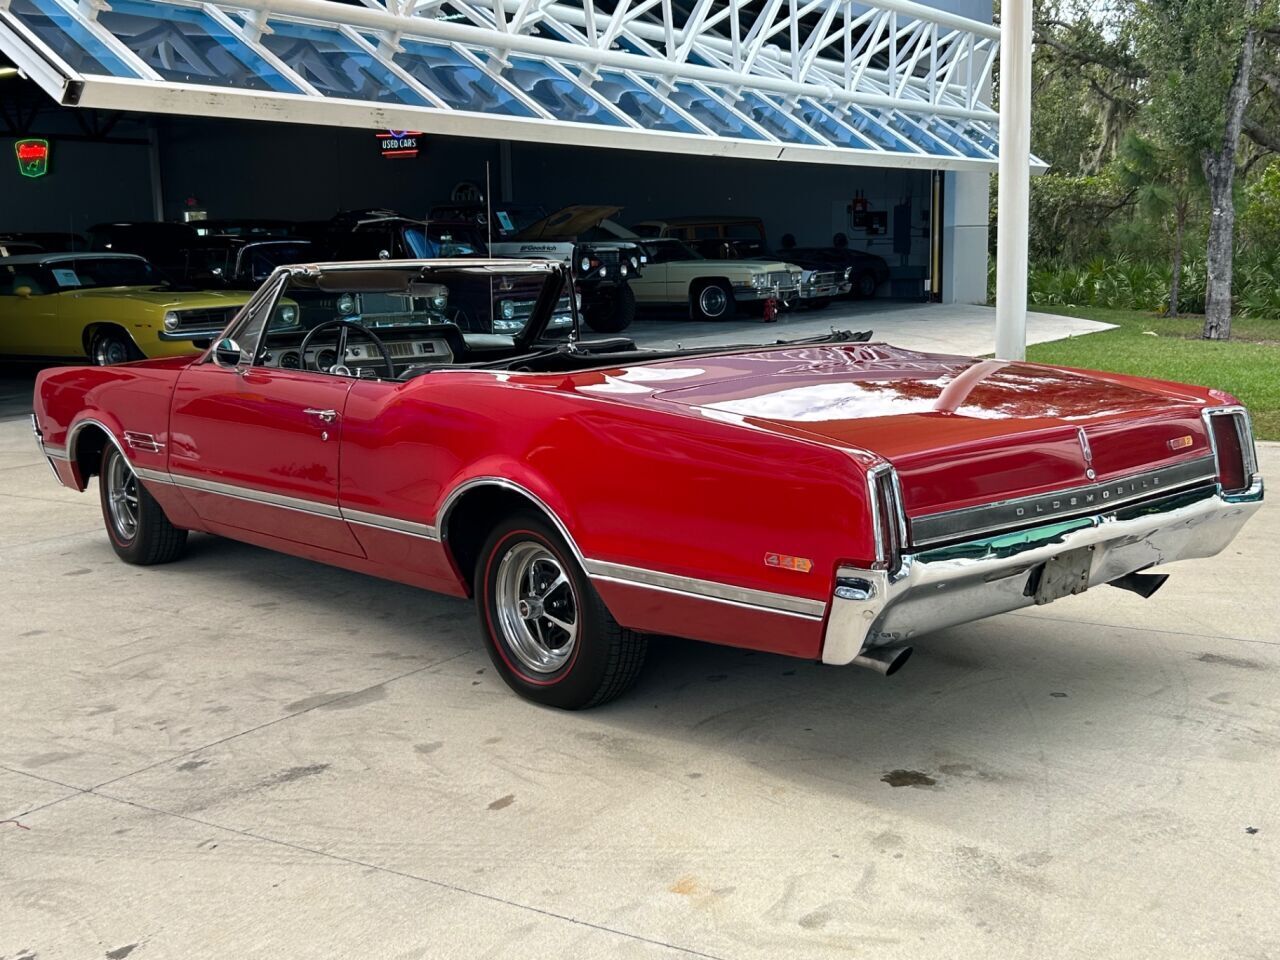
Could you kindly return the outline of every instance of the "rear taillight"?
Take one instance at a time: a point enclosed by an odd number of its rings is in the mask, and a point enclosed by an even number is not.
[[[1205,411],[1205,416],[1213,444],[1219,482],[1225,493],[1237,493],[1248,489],[1252,484],[1257,470],[1256,457],[1251,428],[1246,411],[1239,407],[1216,408]]]
[[[896,573],[901,567],[906,535],[906,526],[897,474],[892,467],[886,464],[875,468],[869,473],[868,478],[873,517],[876,548],[876,567]]]

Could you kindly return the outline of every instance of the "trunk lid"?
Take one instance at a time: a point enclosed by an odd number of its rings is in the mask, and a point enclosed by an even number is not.
[[[878,343],[800,346],[684,361],[667,366],[699,367],[697,378],[667,378],[659,399],[698,408],[706,414],[878,454],[897,468],[909,518],[1028,496],[1117,481],[1173,465],[1180,483],[1200,476],[1212,449],[1200,414],[1207,392],[1196,388],[1065,370],[1020,362],[989,361],[901,350]]]

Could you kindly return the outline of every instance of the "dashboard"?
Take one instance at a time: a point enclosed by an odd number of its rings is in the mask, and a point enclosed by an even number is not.
[[[455,355],[448,341],[442,338],[422,338],[420,339],[383,341],[396,366],[431,364],[447,365],[455,362]],[[321,343],[308,347],[304,365],[301,351],[296,347],[268,348],[260,363],[265,366],[293,369],[327,370],[339,362],[335,344]],[[358,376],[360,369],[367,368],[381,371],[386,368],[381,352],[373,345],[354,336],[347,346],[345,365]]]

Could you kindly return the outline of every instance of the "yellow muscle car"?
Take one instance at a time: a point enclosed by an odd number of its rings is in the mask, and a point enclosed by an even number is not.
[[[168,286],[147,260],[134,254],[82,253],[33,254],[0,258],[0,356],[37,359],[89,359],[97,366],[144,358],[188,354],[198,349],[192,340],[215,337],[253,294],[234,291],[181,291]],[[296,322],[296,317],[280,316],[285,323]],[[297,307],[281,306],[281,313]]]

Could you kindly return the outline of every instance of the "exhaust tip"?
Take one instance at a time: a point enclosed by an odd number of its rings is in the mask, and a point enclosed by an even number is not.
[[[1157,592],[1169,578],[1169,574],[1150,574],[1135,572],[1123,576],[1110,582],[1111,585],[1134,593],[1145,599],[1149,598]]]
[[[863,652],[853,659],[852,664],[876,671],[887,678],[898,672],[911,656],[913,648],[909,646],[874,648]]]

